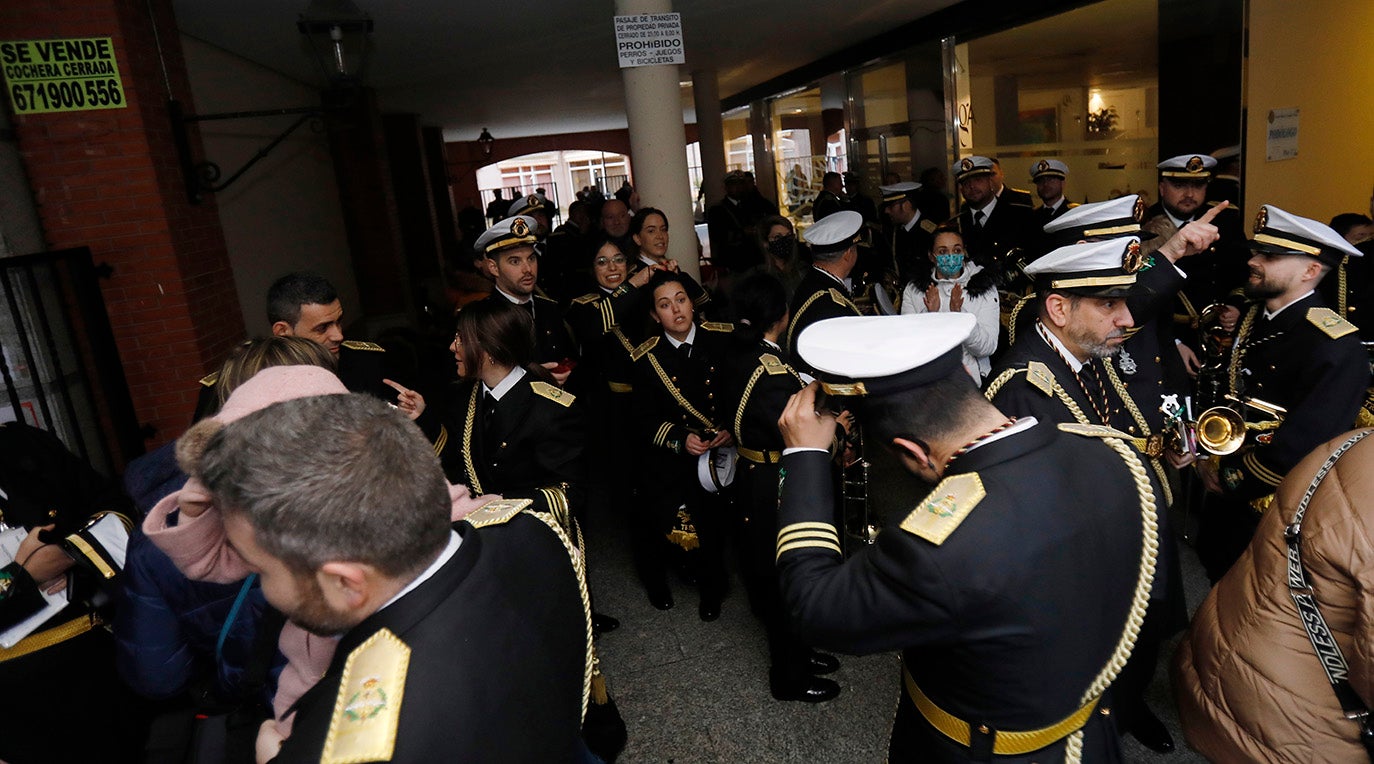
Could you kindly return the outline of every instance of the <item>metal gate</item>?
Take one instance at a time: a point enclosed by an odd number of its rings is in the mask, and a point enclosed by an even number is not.
[[[144,452],[143,442],[98,281],[109,274],[108,266],[95,267],[89,249],[84,247],[0,259],[0,290],[6,307],[0,313],[0,377],[4,394],[0,401],[0,421],[17,420],[52,431],[75,453],[106,474],[117,474],[130,459]]]

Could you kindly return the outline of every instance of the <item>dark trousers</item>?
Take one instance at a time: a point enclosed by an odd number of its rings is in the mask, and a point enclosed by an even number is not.
[[[733,517],[735,521],[734,535],[739,568],[752,610],[764,627],[768,645],[772,670],[783,679],[799,678],[805,671],[805,662],[811,650],[794,633],[781,596],[775,562],[776,550],[779,465],[760,465],[741,460],[736,482],[738,510]]]
[[[11,764],[64,764],[68,762],[138,762],[148,726],[146,704],[127,689],[116,673],[113,640],[101,627],[34,653],[0,663],[0,683],[11,696],[0,716],[0,759]]]
[[[1198,535],[1196,547],[1198,555],[1212,584],[1216,584],[1239,558],[1251,541],[1260,519],[1260,514],[1250,507],[1247,501],[1226,496],[1209,495],[1198,519]]]
[[[647,470],[641,489],[644,506],[634,511],[632,530],[636,568],[641,581],[650,595],[667,590],[667,572],[669,561],[684,551],[667,540],[681,508],[685,504],[696,532],[698,547],[686,552],[690,567],[695,571],[702,602],[719,602],[724,596],[727,584],[724,557],[726,530],[723,499],[719,495],[708,493],[695,482],[695,457],[677,456],[670,465],[659,462],[656,468]],[[689,458],[691,469],[691,483],[686,478]]]

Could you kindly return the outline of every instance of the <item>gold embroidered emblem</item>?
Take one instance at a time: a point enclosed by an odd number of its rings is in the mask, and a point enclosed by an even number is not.
[[[1254,227],[1255,233],[1259,233],[1267,227],[1268,215],[1267,206],[1261,206],[1256,216]]]
[[[468,523],[477,528],[504,524],[509,521],[520,512],[534,503],[531,499],[502,499],[489,502],[471,513],[464,518]]]
[[[393,755],[411,651],[407,645],[388,629],[383,628],[352,651],[345,664],[330,725],[321,755],[321,764],[349,764],[353,762],[388,761]]]
[[[1144,264],[1144,256],[1138,241],[1132,240],[1128,244],[1123,255],[1123,261],[1122,268],[1126,273],[1131,274],[1139,272]]]
[[[1041,159],[1036,166],[1036,174],[1043,173],[1051,168],[1048,161]]]
[[[521,237],[527,236],[529,233],[529,227],[525,220],[521,217],[516,217],[513,221],[510,228],[511,233],[516,236]]]
[[[1342,337],[1357,331],[1357,327],[1329,308],[1321,307],[1315,307],[1309,309],[1306,315],[1307,320],[1314,325],[1324,333],[1333,339]]]
[[[961,161],[960,165],[961,171],[966,172],[974,169],[974,163],[972,159],[966,157]]]
[[[1052,372],[1045,363],[1037,361],[1030,361],[1027,366],[1026,373],[1028,382],[1048,396],[1053,395],[1056,382]]]
[[[1186,162],[1185,169],[1191,173],[1196,173],[1201,171],[1204,166],[1204,160],[1199,156],[1193,156]]]
[[[1146,210],[1146,205],[1143,198],[1137,195],[1133,208],[1132,216],[1137,224],[1144,221]]]
[[[554,385],[541,381],[531,382],[531,388],[534,393],[539,396],[555,402],[566,408],[571,406],[575,400],[576,396]]]
[[[986,496],[986,491],[977,473],[966,473],[945,478],[901,523],[901,528],[938,546],[947,539]]]

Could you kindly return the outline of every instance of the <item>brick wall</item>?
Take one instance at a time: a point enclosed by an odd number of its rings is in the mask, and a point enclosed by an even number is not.
[[[150,447],[176,437],[190,421],[200,376],[217,367],[225,354],[242,336],[240,313],[219,218],[212,197],[198,206],[187,202],[167,112],[167,92],[154,35],[155,22],[174,95],[193,111],[170,0],[152,0],[156,19],[150,19],[146,0],[60,0],[38,3],[0,3],[0,37],[10,40],[107,36],[113,39],[128,108],[16,117],[15,124],[19,147],[38,207],[47,247],[90,246],[96,261],[112,264],[115,275],[101,284],[138,419],[153,428]],[[199,141],[193,130],[192,149],[200,156]]]

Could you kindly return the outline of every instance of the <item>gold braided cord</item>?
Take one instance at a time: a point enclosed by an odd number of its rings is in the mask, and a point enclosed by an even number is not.
[[[713,430],[718,429],[712,421],[697,410],[683,395],[677,386],[673,384],[671,380],[652,353],[649,353],[648,358],[652,367],[669,393],[684,411],[700,421],[709,429]]]
[[[1337,267],[1338,276],[1337,297],[1337,313],[1343,319],[1347,317],[1347,292],[1348,282],[1347,267],[1349,260],[1349,254],[1342,258],[1341,264]]]
[[[749,379],[744,390],[737,408],[734,420],[735,429],[733,431],[737,446],[743,429],[742,420],[750,396],[755,385],[767,370],[760,362],[754,370]],[[784,363],[785,368],[800,383],[801,379],[789,364]]]
[[[1228,378],[1231,395],[1240,395],[1239,382],[1239,374],[1240,366],[1244,353],[1244,343],[1248,338],[1255,319],[1262,307],[1257,303],[1247,312],[1238,330],[1231,349],[1231,358],[1228,367]]]
[[[991,382],[985,390],[985,398],[991,401],[1004,385],[1018,374],[1027,372],[1027,368],[1009,369],[1005,371]]]
[[[472,446],[475,415],[478,401],[478,386],[475,382],[470,397],[463,430],[461,448],[471,490],[475,496],[481,496],[483,492],[472,458]]]
[[[592,676],[598,671],[599,659],[595,652],[593,635],[592,614],[586,576],[584,553],[578,546],[573,544],[567,533],[555,518],[544,512],[528,511],[531,515],[537,518],[552,530],[558,537],[569,554],[577,581],[584,612],[586,648],[582,695],[582,718],[585,719],[590,696]]]
[[[1140,458],[1118,439],[1104,437],[1103,441],[1121,457],[1135,481],[1140,501],[1142,529],[1142,550],[1137,582],[1129,613],[1121,636],[1111,657],[1082,697],[1079,704],[1084,704],[1099,696],[1110,686],[1127,662],[1138,638],[1148,607],[1159,548],[1158,522],[1154,492]],[[1069,737],[1066,747],[1065,764],[1081,764],[1084,733],[1080,730]]]
[[[828,294],[828,289],[815,292],[805,301],[792,318],[787,330],[787,347],[793,347],[793,333],[800,318],[815,301],[824,295]]]
[[[1115,390],[1143,435],[1147,439],[1153,434],[1143,415],[1117,374],[1113,363],[1108,359],[1104,359],[1103,365],[1106,369],[1108,377]],[[1173,502],[1172,492],[1160,458],[1146,455],[1149,463],[1159,479],[1164,496],[1166,506],[1171,506]]]

